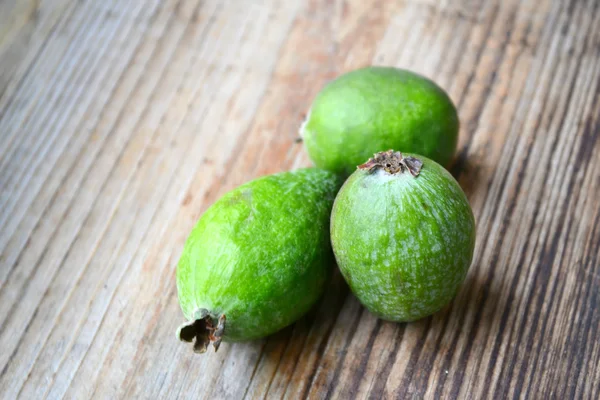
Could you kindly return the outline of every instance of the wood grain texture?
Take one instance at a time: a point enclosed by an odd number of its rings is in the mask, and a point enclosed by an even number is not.
[[[240,0],[79,0],[0,0],[0,398],[114,398],[600,398],[600,3],[595,0],[334,1]],[[452,169],[471,202],[478,225],[476,255],[466,283],[452,304],[432,317],[405,325],[378,320],[361,307],[338,274],[318,306],[294,325],[262,341],[223,345],[218,353],[197,356],[175,339],[174,330],[182,321],[174,280],[175,266],[187,235],[202,212],[227,190],[260,175],[311,164],[296,138],[304,113],[322,85],[342,72],[372,64],[409,68],[431,77],[447,90],[458,107],[461,121],[459,151]]]

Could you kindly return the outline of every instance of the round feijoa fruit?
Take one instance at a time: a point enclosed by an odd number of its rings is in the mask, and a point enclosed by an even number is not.
[[[355,167],[376,152],[391,148],[401,151],[420,154],[432,159],[445,166],[449,164],[456,150],[459,126],[456,108],[444,90],[427,78],[409,71],[395,68],[373,66],[346,73],[326,85],[317,95],[300,130],[309,156],[316,166],[348,175],[354,171]]]
[[[177,286],[180,305],[188,321],[178,329],[177,334],[182,341],[194,342],[194,351],[204,353],[211,341],[216,351],[222,341],[248,340],[269,335],[292,323],[309,310],[322,293],[334,262],[330,244],[329,225],[330,214],[335,195],[341,184],[340,178],[330,171],[314,168],[309,168],[262,177],[245,184],[227,193],[206,210],[187,239],[177,269]]]
[[[455,295],[464,280],[472,260],[475,242],[475,220],[466,196],[452,176],[436,162],[418,155],[404,154],[390,150],[376,154],[350,176],[336,197],[331,218],[331,240],[337,263],[350,288],[364,306],[377,316],[390,321],[411,321],[431,315],[445,306]]]

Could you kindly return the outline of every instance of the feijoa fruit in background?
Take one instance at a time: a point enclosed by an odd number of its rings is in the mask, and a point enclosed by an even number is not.
[[[320,297],[331,270],[335,264],[330,244],[329,225],[331,208],[337,191],[341,185],[340,179],[331,172],[316,167],[266,176],[247,183],[227,193],[211,206],[202,216],[188,238],[177,268],[177,284],[180,305],[188,321],[178,329],[178,336],[182,341],[193,342],[195,352],[205,352],[210,342],[217,350],[221,340],[236,341],[253,339],[271,334],[292,323],[304,314]]]
[[[455,152],[458,138],[459,122],[456,109],[446,92],[429,79],[410,71],[394,68],[373,66],[346,73],[329,83],[319,92],[310,109],[300,132],[309,155],[316,166],[348,175],[361,163],[377,152],[392,148],[400,151],[421,154],[445,166],[449,164]]]
[[[331,240],[337,263],[350,288],[364,306],[377,316],[390,321],[410,321],[431,315],[445,306],[455,295],[464,280],[472,260],[475,242],[475,220],[466,196],[452,176],[437,163],[423,156],[390,151],[380,153],[361,166],[349,177],[336,197],[331,218]]]

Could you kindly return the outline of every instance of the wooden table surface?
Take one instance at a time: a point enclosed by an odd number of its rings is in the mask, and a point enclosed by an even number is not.
[[[7,399],[168,398],[475,398],[600,398],[600,3],[596,0],[335,1],[101,0],[0,0],[0,397]],[[296,136],[305,111],[322,85],[342,72],[370,64],[402,66],[431,77],[449,92],[459,110],[461,125],[459,153],[452,169],[468,196],[478,223],[475,257],[466,283],[452,305],[434,316],[408,325],[379,321],[362,308],[337,275],[319,306],[296,324],[262,341],[223,345],[218,353],[196,354],[175,338],[175,329],[183,320],[176,297],[175,267],[186,236],[202,212],[224,192],[254,177],[311,164]]]

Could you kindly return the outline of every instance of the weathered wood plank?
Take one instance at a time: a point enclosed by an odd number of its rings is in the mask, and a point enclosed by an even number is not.
[[[55,0],[14,2],[0,2],[0,343],[0,398],[408,398],[478,398],[489,397],[596,398],[600,395],[600,145],[600,5],[596,0],[548,1],[325,1],[291,2],[282,0],[222,1],[181,0],[117,2]],[[259,175],[310,164],[296,133],[313,97],[324,83],[345,71],[373,63],[414,69],[440,82],[457,104],[462,124],[458,155],[452,170],[470,199],[478,224],[476,256],[466,284],[451,305],[431,318],[406,325],[377,320],[358,303],[338,274],[318,307],[292,326],[268,338],[250,343],[224,344],[218,353],[197,356],[174,338],[174,329],[181,321],[174,282],[174,268],[186,236],[200,214],[225,191]]]
[[[15,94],[18,87],[25,83],[29,83],[40,78],[38,69],[35,74],[31,73],[40,65],[33,66],[48,49],[46,46],[51,36],[55,35],[57,30],[67,22],[76,6],[76,2],[72,0],[5,0],[0,5],[0,109],[3,114],[10,110],[15,112],[16,106],[11,109],[8,105],[19,99]],[[27,81],[23,78],[30,77]],[[3,135],[2,140],[7,139]]]

